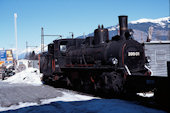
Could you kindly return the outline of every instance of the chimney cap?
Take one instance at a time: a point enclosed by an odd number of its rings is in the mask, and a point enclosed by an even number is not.
[[[118,17],[129,17],[126,15],[121,15]]]

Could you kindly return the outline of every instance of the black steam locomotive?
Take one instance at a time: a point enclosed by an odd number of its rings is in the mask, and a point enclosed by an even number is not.
[[[50,44],[48,46],[48,52],[41,53],[39,56],[40,66],[40,72],[44,74],[42,79],[45,83],[59,86],[63,87],[64,86],[88,92],[95,92],[109,94],[113,95],[117,95],[121,94],[124,90],[125,85],[127,76],[150,76],[150,72],[146,66],[146,61],[144,49],[143,45],[133,39],[133,30],[127,28],[127,16],[119,16],[120,35],[117,35],[109,39],[108,29],[104,29],[103,25],[98,27],[94,32],[94,36],[87,37],[84,39],[63,39],[55,40]]]

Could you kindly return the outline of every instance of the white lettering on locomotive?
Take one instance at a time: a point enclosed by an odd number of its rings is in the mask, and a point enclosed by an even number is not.
[[[128,52],[128,56],[140,56],[140,52]]]

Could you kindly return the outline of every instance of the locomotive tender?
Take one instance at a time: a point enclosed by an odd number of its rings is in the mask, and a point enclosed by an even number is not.
[[[123,93],[126,86],[126,80],[128,76],[148,76],[152,75],[146,65],[147,61],[145,57],[145,54],[143,45],[133,39],[133,31],[126,26],[128,26],[127,21],[127,16],[119,16],[120,35],[117,35],[109,39],[108,29],[104,29],[103,25],[98,27],[94,32],[94,36],[87,37],[84,39],[63,39],[55,40],[50,44],[48,46],[48,51],[40,54],[39,57],[40,68],[40,72],[44,74],[42,79],[45,83],[60,86],[65,86],[84,91],[89,92],[93,91],[102,94],[110,94],[115,96]]]

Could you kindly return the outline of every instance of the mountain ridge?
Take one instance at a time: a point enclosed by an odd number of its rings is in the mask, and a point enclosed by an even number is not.
[[[128,23],[128,27],[129,29],[133,29],[134,33],[134,39],[140,42],[142,42],[146,41],[148,35],[148,31],[149,27],[153,27],[152,41],[153,40],[170,40],[170,31],[169,33],[170,25],[170,17],[164,17],[156,19],[151,19],[143,18],[135,21],[131,21]],[[118,34],[119,28],[119,26],[118,25],[114,25],[114,26],[105,27],[108,29],[109,33],[109,38],[113,37],[113,36]],[[92,33],[90,33],[86,36],[91,36],[95,35]],[[78,38],[83,38],[83,36],[79,36]]]

